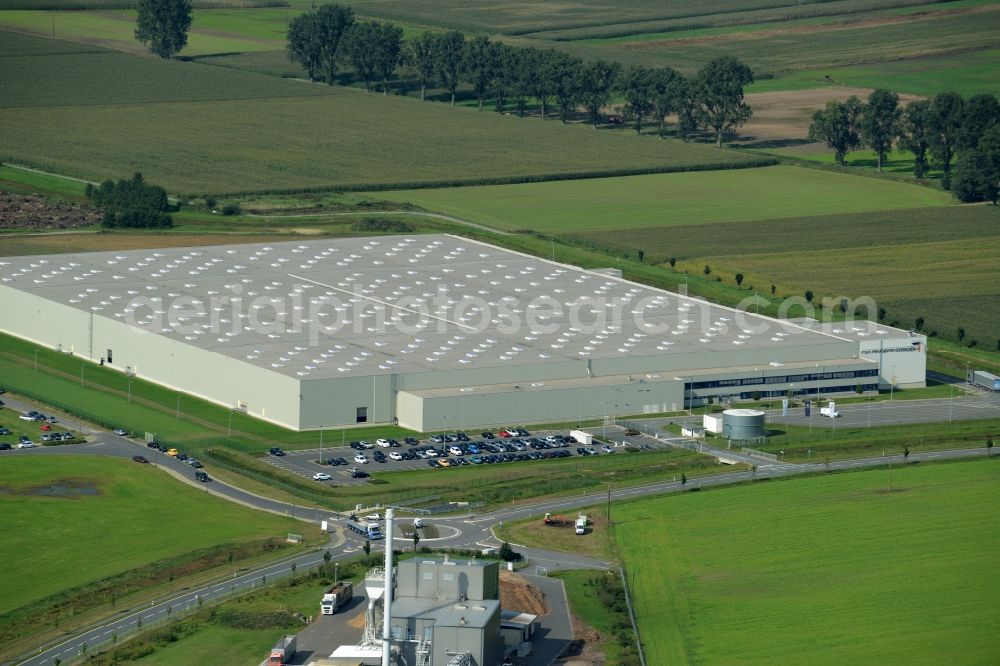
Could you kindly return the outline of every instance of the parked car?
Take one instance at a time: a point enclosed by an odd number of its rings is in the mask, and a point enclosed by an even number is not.
[[[173,457],[177,457],[179,453],[179,451],[175,448],[170,448],[165,452],[167,456]]]
[[[378,463],[383,463],[387,462],[386,456],[380,451],[375,451],[373,455],[373,459]]]
[[[0,435],[11,435],[12,431],[9,429],[5,427],[0,427]]]
[[[30,440],[23,440],[18,443],[18,448],[20,449],[27,448],[34,448],[39,446]]]
[[[200,470],[195,473],[195,479],[200,482],[207,482],[211,480],[209,476],[206,472]]]
[[[188,460],[188,456],[186,454],[182,453],[178,453],[176,457],[177,460],[182,461],[186,461]]]
[[[630,428],[629,428],[624,431],[625,436],[636,436],[640,434],[637,430]]]
[[[52,426],[48,423],[43,423],[40,427],[41,432],[42,431],[50,431],[52,430]]]
[[[0,443],[0,450],[11,450],[12,447],[10,443]]]
[[[363,453],[359,453],[354,456],[354,461],[359,464],[366,464],[369,462],[367,457]]]
[[[113,430],[113,434],[117,435],[118,436],[125,436],[128,434],[126,430],[121,428],[120,428]]]
[[[403,460],[403,456],[400,452],[395,451],[391,452],[390,452],[388,457],[392,460],[397,461],[401,461]]]
[[[370,521],[377,522],[381,520],[381,516],[377,513],[373,513],[365,517],[366,520]]]
[[[19,419],[25,421],[33,421],[35,420],[33,415],[23,413],[19,415]]]
[[[417,439],[410,437],[405,437],[403,442],[407,444],[407,445],[412,446],[416,445],[419,443]]]
[[[485,431],[481,433],[481,435],[484,439],[494,439],[496,436],[493,432],[487,431]]]
[[[160,450],[161,446],[159,442],[154,440],[155,441],[147,442],[147,447],[153,449]]]
[[[376,440],[376,444],[380,447],[387,448],[391,447],[391,444],[388,439],[383,438],[379,438]]]
[[[313,474],[313,480],[318,481],[329,481],[332,477],[328,474],[324,472],[317,472]]]
[[[281,457],[281,456],[285,456],[285,452],[279,447],[273,447],[269,449],[270,455]]]
[[[132,460],[138,463],[144,463],[144,464],[149,462],[144,456],[138,455],[133,455]]]
[[[199,461],[196,459],[190,459],[189,458],[188,463],[192,468],[198,469],[203,468],[203,464]]]

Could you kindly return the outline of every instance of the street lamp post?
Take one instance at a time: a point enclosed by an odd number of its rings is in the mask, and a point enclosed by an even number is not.
[[[894,388],[896,381],[895,369],[895,365],[891,365],[891,380],[890,397],[890,401],[892,404],[894,393]]]
[[[870,421],[871,417],[871,408],[872,398],[870,395],[868,398],[867,421],[867,426],[870,430],[871,425]]]
[[[128,400],[127,400],[129,404],[131,403],[132,385],[132,379],[129,379],[128,382]]]
[[[229,413],[227,427],[227,438],[231,437],[231,424],[233,415],[236,411],[235,409],[231,409]]]
[[[182,395],[180,393],[177,397],[176,408],[176,419],[179,420],[180,414],[180,404]]]
[[[949,384],[949,423],[953,422],[952,421],[953,407],[953,384]]]
[[[320,464],[323,464],[323,433],[325,426],[321,424],[320,428],[319,451],[319,460]]]
[[[607,422],[608,418],[607,413],[607,401],[602,401],[603,411],[603,437],[606,441],[607,437]]]
[[[35,350],[34,353],[34,372],[37,372],[38,360],[38,354],[40,350]]]
[[[84,371],[84,364],[81,364],[80,381],[81,387],[85,386],[84,385],[84,377],[83,379]]]

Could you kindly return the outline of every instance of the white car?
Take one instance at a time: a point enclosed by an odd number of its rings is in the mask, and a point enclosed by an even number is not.
[[[394,451],[388,454],[389,459],[396,461],[402,461],[403,457],[401,453]]]
[[[367,457],[363,454],[359,453],[354,456],[354,462],[361,464],[365,464],[369,462]]]
[[[448,450],[451,455],[455,456],[459,456],[463,455],[463,450],[458,446],[452,445],[454,446],[450,446]]]
[[[113,431],[113,434],[120,436],[125,436],[128,434],[126,430],[120,428]]]
[[[609,446],[606,445],[601,447],[601,451],[606,454],[611,454],[615,452],[613,448]]]
[[[386,439],[382,438],[380,438],[376,440],[376,444],[380,447],[387,448],[391,447],[391,446],[390,442]]]
[[[21,449],[26,448],[34,448],[39,446],[33,442],[29,440],[30,441],[23,441],[19,442],[17,448]]]
[[[34,416],[26,414],[20,414],[18,419],[25,421],[35,421]]]
[[[374,522],[377,522],[381,520],[381,516],[377,513],[373,513],[365,517],[366,520]]]
[[[318,481],[328,481],[332,478],[329,474],[322,472],[318,472],[313,474],[313,480]]]

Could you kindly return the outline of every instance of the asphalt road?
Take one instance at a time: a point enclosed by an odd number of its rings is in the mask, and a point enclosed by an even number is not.
[[[63,660],[89,646],[108,640],[114,633],[122,637],[140,623],[144,626],[169,617],[172,613],[238,590],[253,589],[276,577],[290,575],[293,564],[300,569],[318,565],[329,550],[332,560],[351,558],[362,548],[364,539],[342,528],[344,518],[328,511],[297,507],[253,494],[217,481],[201,484],[193,479],[194,470],[184,463],[147,448],[144,444],[82,425],[92,441],[84,444],[0,452],[0,456],[75,455],[103,455],[129,458],[141,454],[185,482],[227,499],[255,508],[315,523],[326,520],[336,526],[328,547],[250,571],[238,571],[230,578],[220,579],[194,589],[184,589],[153,602],[147,607],[123,610],[119,615],[99,625],[39,648],[36,654],[16,663],[32,665],[53,664],[56,658]],[[579,507],[607,503],[608,492],[594,492],[561,499],[495,510],[488,513],[430,518],[426,520],[440,529],[441,537],[421,539],[421,544],[431,547],[480,549],[500,546],[490,528],[505,522],[542,516],[547,512],[566,512]],[[775,478],[825,471],[847,470],[905,463],[902,454],[810,464],[777,463],[746,459],[758,465],[756,472],[738,471],[690,480],[686,487],[678,480],[611,491],[612,515],[614,501],[732,484],[759,478]],[[547,551],[516,546],[534,566],[550,570],[554,569],[605,568],[607,563],[579,554]],[[940,409],[942,401],[910,401],[881,406],[887,418],[897,418],[892,410],[901,409],[900,413],[918,417],[922,409]],[[908,462],[983,457],[983,449],[912,453]],[[965,397],[965,409],[971,414],[1000,413],[1000,396]],[[843,421],[866,414],[866,405],[845,406]],[[412,540],[396,530],[394,545],[398,549],[412,548]],[[8,400],[13,409],[32,409],[30,405]],[[384,542],[373,542],[373,552],[384,548]],[[656,441],[639,437],[629,441]],[[734,455],[732,451],[717,451],[728,456]]]

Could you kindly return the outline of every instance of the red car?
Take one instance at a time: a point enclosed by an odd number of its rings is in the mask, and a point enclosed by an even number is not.
[[[513,433],[505,429],[500,431],[497,434],[502,438],[509,438],[513,436]]]
[[[53,430],[51,425],[46,423],[40,426],[40,430],[43,431],[49,431]]]

